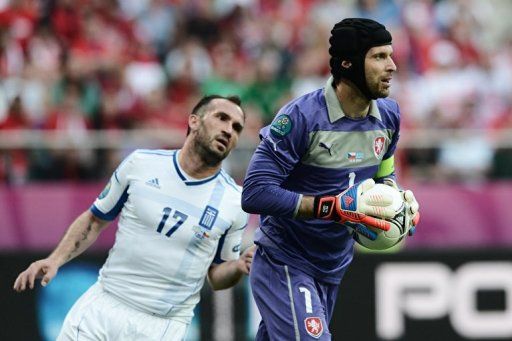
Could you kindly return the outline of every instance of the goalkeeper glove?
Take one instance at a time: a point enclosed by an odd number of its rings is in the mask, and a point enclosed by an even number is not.
[[[365,193],[376,185],[373,179],[368,179],[351,187],[336,196],[316,196],[314,202],[314,212],[315,218],[331,220],[344,224],[346,222],[360,223],[386,231],[390,230],[390,223],[383,219],[376,218],[376,216],[383,218],[390,218],[394,217],[395,213],[391,206],[393,202],[393,198],[384,194],[379,196],[365,195]]]
[[[410,237],[415,234],[416,227],[420,220],[419,205],[412,191],[410,190],[403,190],[399,188],[397,184],[393,179],[389,178],[385,178],[383,183],[398,190],[402,195],[406,204],[407,208],[406,213],[408,217],[408,233]]]
[[[357,240],[357,235],[362,235],[372,241],[376,240],[378,236],[377,233],[366,226],[360,223],[355,223],[348,221],[343,225],[350,228],[352,232],[352,235],[353,239]]]

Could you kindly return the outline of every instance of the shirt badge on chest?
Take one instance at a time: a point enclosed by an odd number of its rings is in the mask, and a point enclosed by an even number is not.
[[[194,225],[192,229],[193,229],[194,235],[197,238],[201,240],[205,239],[210,238],[210,231],[207,230],[197,225]]]
[[[382,159],[382,157],[384,153],[385,141],[385,137],[381,136],[374,138],[373,147],[373,149],[374,153],[377,158],[378,159]]]
[[[217,209],[209,205],[205,207],[205,208],[200,219],[199,224],[202,227],[208,230],[211,230],[217,218],[218,214],[219,213]]]
[[[364,153],[362,152],[348,152],[347,155],[347,160],[352,163],[358,163],[363,161],[364,157]]]

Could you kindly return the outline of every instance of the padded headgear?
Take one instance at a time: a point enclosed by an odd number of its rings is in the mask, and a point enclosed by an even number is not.
[[[370,19],[358,18],[347,18],[336,24],[331,31],[330,44],[329,53],[331,57],[330,62],[331,73],[336,83],[343,78],[347,79],[354,83],[368,99],[377,99],[371,94],[366,81],[364,63],[366,54],[370,48],[385,45],[390,45],[392,41],[391,35],[382,24]],[[352,63],[351,67],[345,68],[341,66],[343,59]]]

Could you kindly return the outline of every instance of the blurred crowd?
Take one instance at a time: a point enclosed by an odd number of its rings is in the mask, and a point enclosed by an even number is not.
[[[403,172],[420,180],[471,180],[512,178],[512,146],[495,146],[493,133],[512,128],[512,35],[510,20],[512,5],[510,1],[445,0],[93,0],[0,0],[0,131],[18,129],[53,130],[74,136],[86,135],[89,130],[171,129],[178,135],[185,135],[188,115],[195,102],[204,94],[236,94],[242,97],[247,115],[245,137],[255,139],[261,126],[269,122],[278,108],[288,100],[322,86],[329,74],[328,38],[333,24],[345,17],[366,17],[381,21],[393,34],[394,57],[399,70],[394,78],[391,96],[401,104],[403,131],[456,129],[479,130],[477,134],[445,140],[431,146],[405,149],[400,156]],[[107,150],[48,149],[42,148],[0,150],[0,181],[12,183],[30,181],[63,179],[84,180],[104,178],[116,162]]]

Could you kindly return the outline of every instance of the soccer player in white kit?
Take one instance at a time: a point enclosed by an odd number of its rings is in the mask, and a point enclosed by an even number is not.
[[[13,289],[20,291],[34,287],[35,278],[42,278],[41,283],[45,287],[57,273],[59,267],[86,250],[109,223],[120,213],[115,242],[95,284],[74,304],[66,318],[58,340],[182,340],[193,316],[193,310],[200,298],[200,291],[207,276],[213,289],[223,289],[235,285],[242,276],[249,273],[254,249],[249,247],[239,258],[242,235],[249,216],[241,210],[241,189],[221,167],[222,161],[236,145],[243,128],[245,117],[238,98],[213,95],[200,100],[189,117],[189,131],[181,150],[136,150],[119,165],[105,188],[92,205],[73,222],[56,248],[47,258],[32,263],[15,281]]]

